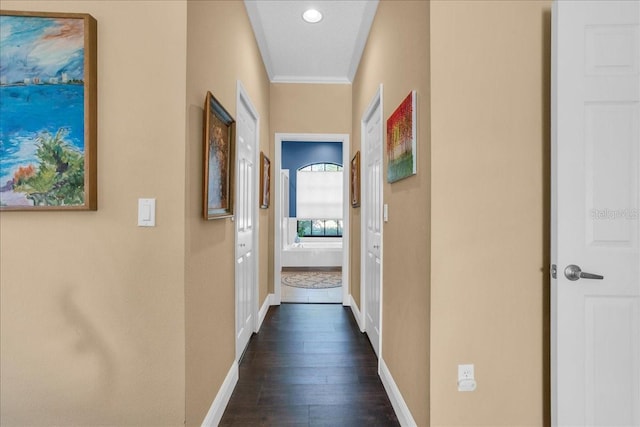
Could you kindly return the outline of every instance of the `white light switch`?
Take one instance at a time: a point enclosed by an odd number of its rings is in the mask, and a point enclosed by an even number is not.
[[[383,220],[384,222],[388,222],[389,218],[388,217],[388,204],[384,204],[383,207]]]
[[[142,199],[138,199],[138,226],[149,227],[155,227],[155,212],[156,198],[144,199],[140,198]]]
[[[148,203],[143,203],[141,207],[142,208],[141,217],[142,221],[147,222],[151,220],[151,211],[150,207]]]

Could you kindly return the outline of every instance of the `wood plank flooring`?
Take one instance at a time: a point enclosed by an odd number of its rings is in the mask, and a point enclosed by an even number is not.
[[[258,334],[252,337],[239,367],[239,380],[219,426],[325,426],[340,427],[363,426],[399,426],[398,421],[377,373],[377,360],[366,336],[359,331],[349,308],[338,304],[285,304],[271,307]]]

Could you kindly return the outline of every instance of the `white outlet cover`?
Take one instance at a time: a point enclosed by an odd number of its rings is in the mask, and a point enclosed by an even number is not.
[[[460,364],[462,365],[458,365],[458,381],[465,380],[474,379],[474,365],[472,364]]]
[[[475,380],[471,379],[469,380],[464,380],[458,381],[458,391],[463,392],[472,392],[476,390],[477,386],[477,384]]]
[[[458,391],[464,392],[468,392],[475,391],[477,385],[474,376],[474,364],[459,364],[458,367],[458,380],[457,384],[458,386]]]

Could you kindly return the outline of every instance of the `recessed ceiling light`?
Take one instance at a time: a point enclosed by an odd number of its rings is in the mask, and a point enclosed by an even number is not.
[[[304,20],[305,21],[309,23],[316,23],[322,20],[323,16],[322,13],[315,9],[309,9],[304,12],[302,16]]]

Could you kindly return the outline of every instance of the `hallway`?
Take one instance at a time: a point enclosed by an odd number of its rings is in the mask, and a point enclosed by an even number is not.
[[[285,304],[271,307],[258,334],[252,337],[239,368],[239,380],[220,424],[226,426],[389,426],[399,425],[392,407],[377,373],[377,360],[366,336],[360,332],[348,307],[337,304]]]

